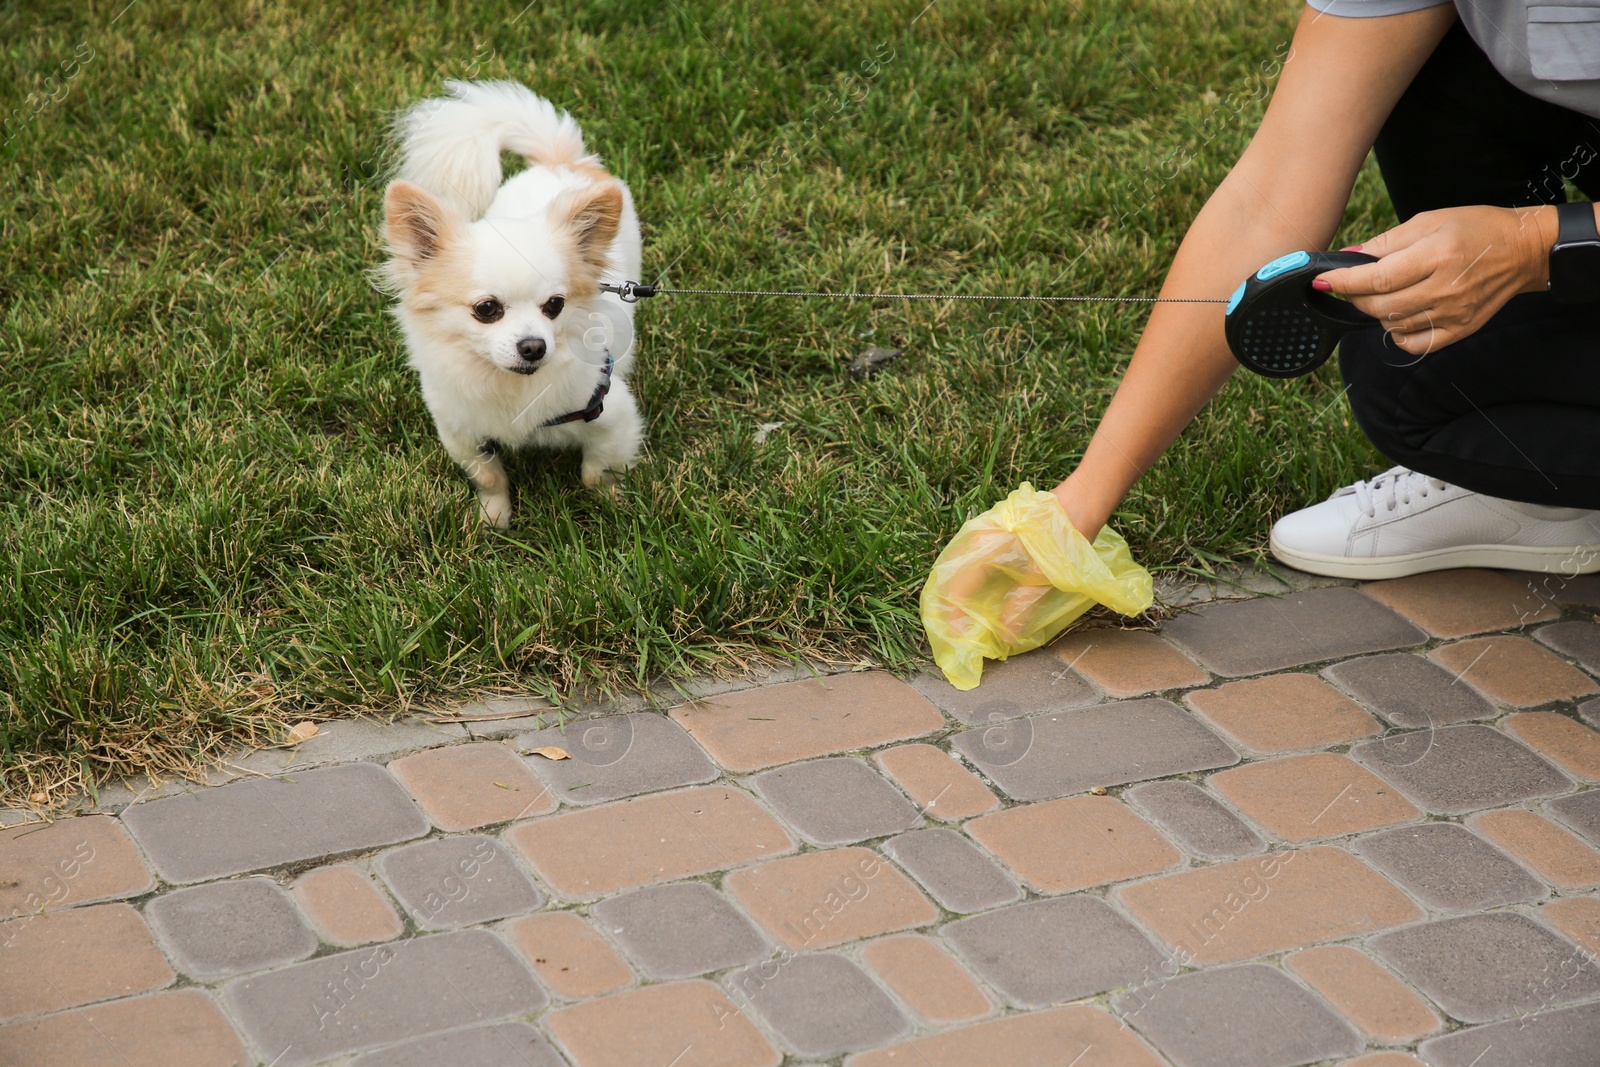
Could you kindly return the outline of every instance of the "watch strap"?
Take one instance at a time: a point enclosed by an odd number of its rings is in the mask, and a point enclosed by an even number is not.
[[[1593,204],[1587,201],[1578,201],[1557,204],[1558,236],[1554,247],[1559,249],[1562,245],[1584,242],[1600,242],[1600,227],[1597,227],[1595,213]]]

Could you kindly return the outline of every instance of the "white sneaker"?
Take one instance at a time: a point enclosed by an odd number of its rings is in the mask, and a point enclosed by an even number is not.
[[[1370,480],[1342,488],[1326,501],[1282,517],[1271,530],[1270,549],[1277,559],[1299,570],[1327,576],[1362,579],[1394,578],[1423,572],[1461,567],[1482,567],[1573,574],[1600,571],[1600,511],[1539,506],[1497,499],[1397,466]]]

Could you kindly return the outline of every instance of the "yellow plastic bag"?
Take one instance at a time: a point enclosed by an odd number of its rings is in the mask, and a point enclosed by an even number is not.
[[[1092,544],[1074,528],[1057,497],[1025,483],[992,509],[966,522],[939,556],[920,595],[921,616],[937,663],[954,688],[968,691],[980,683],[984,657],[1001,660],[1048,643],[1096,602],[1131,617],[1151,607],[1153,595],[1151,574],[1133,561],[1125,540],[1106,526]]]

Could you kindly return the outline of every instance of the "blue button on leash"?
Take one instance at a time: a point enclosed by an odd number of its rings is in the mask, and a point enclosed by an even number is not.
[[[660,294],[737,297],[778,297],[797,298],[1061,302],[1078,303],[1144,303],[1225,304],[1225,335],[1234,357],[1246,368],[1268,377],[1285,378],[1309,374],[1329,358],[1341,338],[1353,330],[1377,325],[1377,320],[1334,296],[1311,289],[1310,282],[1318,275],[1329,270],[1375,262],[1377,258],[1363,253],[1295,251],[1271,261],[1242,283],[1228,299],[1106,296],[1059,296],[694,289],[667,288],[630,281],[599,286],[628,303]]]

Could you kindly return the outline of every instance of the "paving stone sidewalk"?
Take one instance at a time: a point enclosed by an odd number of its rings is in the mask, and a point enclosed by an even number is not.
[[[777,1064],[1252,1067],[1343,1063],[1363,1067],[1595,1067],[1600,1054],[1600,580],[1460,571],[1193,605],[1155,632],[1092,628],[990,670],[979,690],[960,694],[938,679],[862,671],[738,688],[660,710],[599,709],[562,725],[535,701],[498,705],[525,716],[472,723],[334,723],[295,750],[257,752],[217,769],[214,785],[104,791],[99,813],[0,828],[0,1067],[342,1064],[363,1067],[773,1067]]]

